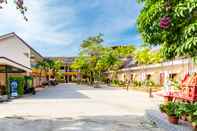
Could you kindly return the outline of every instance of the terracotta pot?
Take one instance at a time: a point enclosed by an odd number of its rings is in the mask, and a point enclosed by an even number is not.
[[[187,117],[188,116],[184,115],[182,117],[181,115],[181,120],[186,121],[187,121]]]
[[[187,116],[186,118],[188,122],[192,122],[192,117],[191,116]]]
[[[173,124],[178,124],[178,120],[180,120],[175,116],[168,116],[168,121]]]
[[[192,127],[194,130],[192,131],[197,131],[197,127],[196,123],[192,123]]]

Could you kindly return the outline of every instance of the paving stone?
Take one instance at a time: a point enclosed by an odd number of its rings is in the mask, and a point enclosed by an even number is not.
[[[156,110],[146,110],[145,116],[146,118],[147,119],[154,123],[160,128],[162,128],[167,131],[191,131],[193,130],[191,126],[188,123],[181,121],[180,120],[178,125],[176,125],[169,123],[164,114],[163,114]]]

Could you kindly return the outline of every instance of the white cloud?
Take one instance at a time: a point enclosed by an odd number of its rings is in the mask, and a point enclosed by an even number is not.
[[[27,42],[44,55],[51,55],[56,54],[62,55],[71,53],[72,57],[75,52],[75,55],[80,46],[80,42],[90,36],[100,33],[104,34],[107,42],[119,40],[124,39],[130,40],[131,37],[135,37],[133,39],[139,38],[139,36],[135,36],[131,34],[130,38],[127,37],[129,36],[122,37],[121,33],[123,33],[134,26],[135,26],[136,13],[134,11],[139,8],[134,4],[133,6],[131,0],[125,0],[123,3],[122,0],[82,0],[77,0],[77,2],[73,0],[24,0],[25,4],[28,8],[27,16],[30,21],[26,22],[25,21],[20,13],[16,11],[15,5],[13,4],[13,0],[7,0],[10,4],[6,5],[4,9],[0,10],[0,21],[1,19],[0,28],[1,29],[0,33],[3,34],[10,32],[15,32],[21,36]],[[61,49],[58,53],[57,49]]]
[[[74,11],[70,8],[65,6],[64,8],[57,8],[50,6],[46,5],[50,2],[47,0],[25,0],[25,4],[28,8],[27,16],[29,20],[28,22],[25,21],[22,16],[19,12],[16,13],[15,5],[13,4],[13,0],[8,0],[9,4],[5,6],[5,8],[0,11],[0,15],[1,23],[0,28],[2,28],[6,31],[8,31],[8,27],[9,28],[17,33],[25,39],[25,40],[33,42],[37,41],[46,45],[49,44],[62,45],[62,44],[66,45],[67,44],[68,45],[73,42],[72,39],[73,34],[69,32],[63,31],[64,32],[57,31],[64,25],[69,25],[72,19],[71,19],[74,15]],[[65,20],[65,21],[62,26],[62,22],[58,22],[63,18],[65,18],[65,16],[70,19]],[[30,43],[36,46],[35,43]]]

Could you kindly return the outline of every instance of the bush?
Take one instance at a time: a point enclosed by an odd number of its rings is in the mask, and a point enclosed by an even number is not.
[[[148,86],[154,86],[157,85],[153,82],[155,81],[149,80],[145,80],[144,82],[143,80],[143,85]]]
[[[142,82],[140,81],[135,80],[135,81],[132,82],[134,87],[141,87],[142,86]]]
[[[175,116],[179,117],[184,116],[189,116],[187,117],[191,120],[188,121],[193,121],[197,120],[197,103],[192,103],[194,104],[189,103],[179,102],[169,102],[166,104],[160,104],[160,106],[159,107],[161,112],[165,112],[168,116]]]

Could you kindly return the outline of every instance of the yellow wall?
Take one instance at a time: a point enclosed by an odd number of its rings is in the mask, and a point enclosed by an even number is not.
[[[177,80],[181,80],[185,77],[183,76],[188,72],[188,68],[189,66],[189,71],[192,71],[192,69],[197,69],[197,66],[192,65],[188,66],[188,64],[181,64],[179,65],[162,66],[153,68],[147,68],[143,67],[139,69],[135,70],[123,71],[119,71],[117,76],[118,76],[117,80],[125,81],[125,79],[131,80],[129,79],[131,79],[131,75],[132,73],[135,77],[135,80],[139,80],[137,81],[143,80],[143,75],[145,80],[145,74],[150,74],[151,76],[151,78],[149,78],[155,82],[155,83],[159,85],[160,83],[160,73],[164,73],[168,74],[175,73],[177,74]]]

